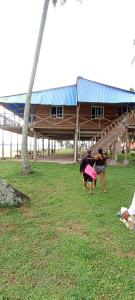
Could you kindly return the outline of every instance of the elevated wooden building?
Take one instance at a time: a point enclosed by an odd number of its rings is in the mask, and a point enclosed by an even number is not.
[[[125,134],[127,135],[128,130],[135,130],[135,117],[134,113],[135,105],[135,93],[82,78],[78,77],[75,85],[51,89],[32,93],[30,114],[29,117],[29,135],[38,138],[46,138],[50,140],[74,140],[74,160],[77,161],[78,149],[78,141],[90,140],[94,152],[100,146],[105,149],[114,143],[118,138]],[[0,104],[5,107],[9,111],[8,115],[0,115],[0,128],[17,133],[22,133],[23,116],[26,94],[20,94],[18,95],[8,96],[0,98]]]

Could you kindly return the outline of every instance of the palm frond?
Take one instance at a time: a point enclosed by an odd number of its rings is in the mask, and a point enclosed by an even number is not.
[[[66,0],[59,0],[60,2],[61,5],[63,5],[68,1]],[[58,1],[58,0],[52,0],[53,5],[56,6],[56,5]],[[83,1],[81,0],[77,0],[81,2]]]

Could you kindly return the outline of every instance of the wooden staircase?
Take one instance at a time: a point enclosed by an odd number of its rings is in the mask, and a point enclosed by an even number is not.
[[[102,148],[104,150],[108,149],[118,138],[122,137],[125,132],[127,127],[128,127],[129,122],[132,117],[132,112],[130,112],[122,115],[114,121],[102,131],[93,138],[90,141],[92,153],[93,155],[97,154],[98,150],[98,148]]]

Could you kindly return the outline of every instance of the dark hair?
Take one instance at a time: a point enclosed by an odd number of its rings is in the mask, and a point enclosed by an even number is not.
[[[99,148],[98,151],[99,154],[103,155],[103,149],[101,148]]]
[[[91,157],[91,150],[89,150],[91,149],[87,150],[87,154],[86,155]]]

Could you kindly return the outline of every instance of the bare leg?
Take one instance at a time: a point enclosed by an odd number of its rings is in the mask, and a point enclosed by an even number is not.
[[[93,186],[93,182],[90,182],[90,186],[89,193],[92,193]]]
[[[107,192],[106,184],[105,177],[104,173],[102,172],[101,171],[100,176],[101,180],[104,192]]]
[[[86,188],[87,182],[83,180],[84,185],[84,189],[86,192]]]
[[[93,187],[94,185],[94,188],[96,188],[97,180],[98,179],[94,179],[93,183],[94,183]]]

